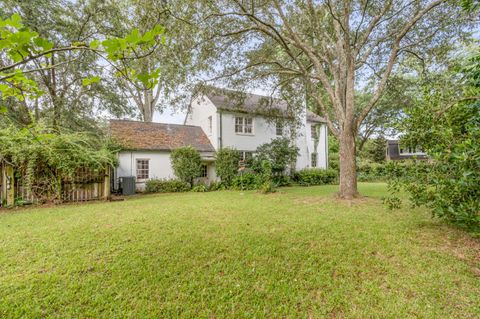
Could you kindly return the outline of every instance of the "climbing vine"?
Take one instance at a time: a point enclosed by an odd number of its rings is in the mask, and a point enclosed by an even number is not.
[[[17,177],[30,192],[38,197],[53,199],[58,198],[62,180],[73,180],[78,170],[86,168],[95,172],[102,172],[109,167],[116,165],[116,146],[108,140],[102,140],[84,133],[74,133],[54,134],[38,123],[29,127],[19,128],[13,125],[0,130],[0,160],[14,167]]]

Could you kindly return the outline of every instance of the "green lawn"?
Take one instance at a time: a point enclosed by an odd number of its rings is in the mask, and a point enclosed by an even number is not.
[[[429,214],[420,210],[405,209],[391,212],[383,207],[380,198],[385,192],[384,184],[362,184],[359,189],[367,197],[351,205],[334,199],[335,186],[303,188],[283,188],[277,194],[265,195],[249,192],[230,191],[139,196],[119,202],[39,208],[0,213],[0,318],[39,318],[50,317],[67,318],[120,317],[143,318],[384,318],[480,318],[480,242],[461,232],[430,218]]]

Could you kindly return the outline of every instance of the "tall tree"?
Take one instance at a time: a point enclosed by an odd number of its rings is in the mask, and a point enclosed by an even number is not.
[[[190,3],[182,1],[129,0],[123,0],[119,6],[123,12],[123,17],[125,29],[138,29],[140,33],[150,29],[157,24],[161,24],[165,29],[165,42],[157,47],[149,55],[131,63],[114,66],[121,70],[119,79],[121,84],[137,108],[143,121],[151,122],[155,111],[162,110],[163,105],[170,105],[186,91],[185,87],[193,83],[195,72],[195,67],[200,67],[201,63],[192,63],[195,59],[194,41],[196,32],[194,24],[190,23],[194,11]],[[146,73],[157,75],[150,81],[145,81],[142,75]]]
[[[83,79],[104,73],[104,66],[99,63],[99,56],[92,51],[80,50],[68,50],[55,52],[49,55],[42,56],[32,61],[32,68],[39,70],[28,75],[38,83],[39,89],[46,93],[33,99],[14,102],[10,101],[11,105],[24,105],[16,108],[22,111],[22,122],[28,122],[29,118],[28,112],[32,112],[37,120],[42,119],[57,129],[66,128],[76,130],[85,130],[91,128],[95,121],[92,115],[104,111],[116,115],[121,115],[130,113],[127,102],[116,85],[116,79],[110,76],[104,77],[102,81],[93,85],[83,86]],[[16,12],[22,19],[22,23],[40,36],[51,42],[55,47],[68,46],[74,43],[87,43],[94,38],[113,34],[119,27],[120,16],[116,6],[95,0],[82,0],[73,2],[62,0],[32,0],[18,1],[4,0],[0,9],[0,15],[7,18]],[[48,65],[56,67],[41,67]]]
[[[294,84],[304,89],[322,115],[326,118],[330,131],[338,138],[340,145],[340,198],[351,199],[357,195],[356,166],[355,160],[357,135],[365,119],[377,105],[384,93],[392,73],[406,56],[430,54],[440,46],[452,46],[454,42],[464,31],[465,25],[460,22],[462,13],[454,3],[445,0],[383,1],[298,0],[290,1],[275,0],[249,1],[232,0],[214,1],[205,0],[202,9],[205,14],[203,21],[206,38],[217,38],[216,48],[220,51],[219,56],[231,62],[223,68],[223,74],[240,77],[244,75],[257,79],[266,79],[278,86]],[[366,90],[370,97],[362,106],[355,103],[356,92],[365,89],[368,82],[372,85]]]

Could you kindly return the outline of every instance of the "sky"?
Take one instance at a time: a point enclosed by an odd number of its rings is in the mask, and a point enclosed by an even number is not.
[[[167,107],[162,114],[156,110],[153,117],[153,121],[155,122],[164,123],[179,124],[183,124],[186,115],[186,111],[179,111],[175,112],[172,108],[168,107]]]

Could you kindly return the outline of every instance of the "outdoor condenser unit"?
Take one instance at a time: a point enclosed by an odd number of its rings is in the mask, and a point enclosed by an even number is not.
[[[120,177],[119,180],[119,187],[122,195],[131,195],[135,194],[136,188],[135,176],[127,176],[125,177]]]

